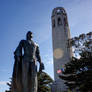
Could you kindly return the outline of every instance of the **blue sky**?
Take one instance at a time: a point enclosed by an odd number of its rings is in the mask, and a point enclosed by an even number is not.
[[[51,22],[51,15],[53,8],[60,6],[58,7],[64,7],[67,12],[69,25],[70,27],[71,35],[72,37],[77,36],[82,33],[86,33],[92,31],[92,0],[0,0],[0,92],[4,92],[8,87],[6,86],[6,82],[10,80],[9,78],[12,76],[13,64],[14,62],[13,53],[18,44],[21,39],[25,39],[26,32],[30,29],[33,33],[33,37],[34,36],[33,40],[39,44],[42,61],[45,65],[45,70],[53,79],[53,65],[52,43],[52,38],[51,31],[52,33]]]

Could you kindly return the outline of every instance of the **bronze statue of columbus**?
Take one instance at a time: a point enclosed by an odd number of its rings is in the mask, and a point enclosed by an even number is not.
[[[41,59],[39,51],[39,46],[37,44],[33,42],[32,37],[32,33],[30,30],[26,35],[26,40],[21,40],[19,44],[14,53],[15,62],[14,65],[12,79],[12,83],[11,92],[37,92],[37,62],[38,60],[40,64],[40,68],[39,71],[42,71],[44,68],[44,66],[42,62],[41,63]]]

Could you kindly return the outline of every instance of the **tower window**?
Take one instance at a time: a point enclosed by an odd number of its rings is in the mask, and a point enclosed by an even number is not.
[[[62,21],[61,18],[58,18],[58,25],[62,25]]]
[[[55,20],[52,21],[52,26],[55,27]]]
[[[57,13],[60,13],[61,12],[59,8],[57,11]]]
[[[64,26],[68,26],[67,17],[68,16],[64,15]]]
[[[59,8],[56,12],[57,14],[61,14],[61,10]]]

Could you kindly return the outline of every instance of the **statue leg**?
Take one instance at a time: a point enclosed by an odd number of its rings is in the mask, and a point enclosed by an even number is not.
[[[23,60],[22,67],[22,82],[23,88],[23,92],[28,92],[28,66],[29,68],[28,62],[24,61]]]
[[[36,84],[38,84],[37,75],[35,77],[34,89],[34,92],[37,92],[38,85]]]
[[[29,72],[29,77],[30,75],[29,79],[29,83],[30,87],[29,88],[29,92],[37,92],[37,72],[35,64],[31,62],[29,65],[30,65]]]
[[[38,82],[37,77],[37,67],[34,63],[33,74],[34,83],[33,88],[34,92],[37,92],[37,87],[38,89],[37,85],[38,87],[37,83],[38,85],[37,80]]]

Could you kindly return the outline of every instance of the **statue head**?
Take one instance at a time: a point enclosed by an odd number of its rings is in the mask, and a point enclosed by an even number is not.
[[[31,40],[33,36],[32,37],[32,32],[30,31],[28,31],[26,35],[26,39],[29,40]]]

